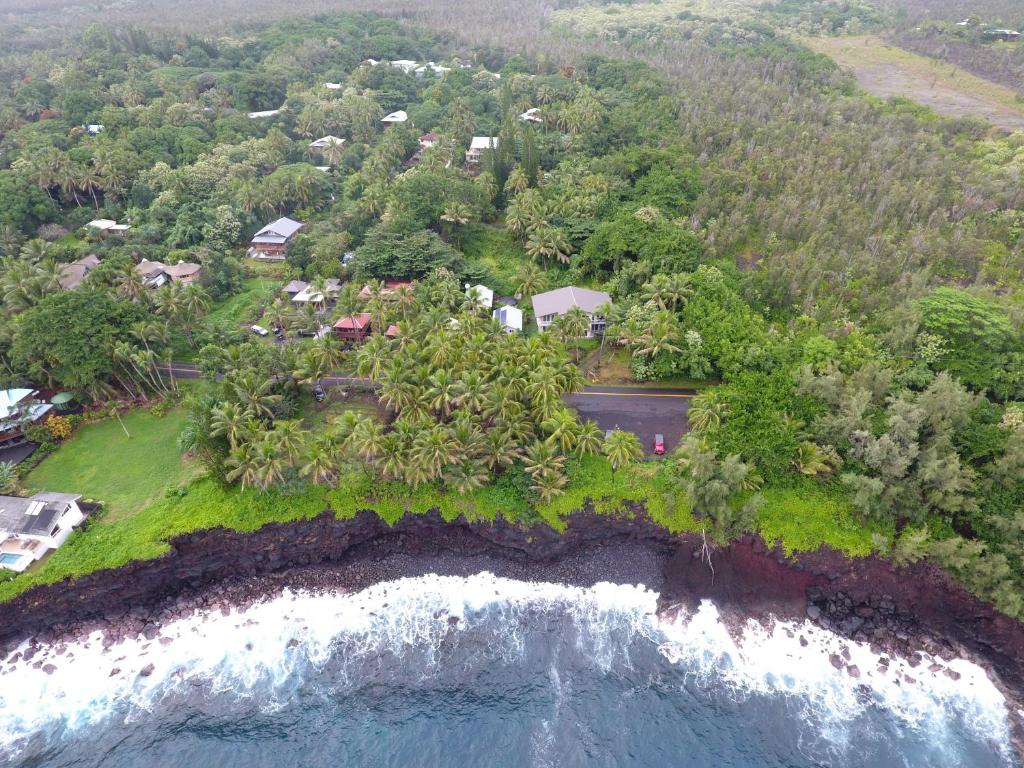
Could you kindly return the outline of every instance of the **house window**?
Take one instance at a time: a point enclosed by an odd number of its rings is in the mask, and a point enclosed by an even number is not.
[[[50,537],[56,537],[60,531],[61,530],[59,525],[57,525],[51,530],[50,535]]]

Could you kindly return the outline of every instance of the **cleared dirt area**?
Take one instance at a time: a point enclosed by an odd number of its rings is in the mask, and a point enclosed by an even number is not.
[[[986,119],[994,125],[1009,131],[1024,130],[1024,105],[1017,102],[1013,90],[970,74],[946,62],[941,62],[900,49],[874,37],[842,37],[838,38],[816,38],[805,40],[813,49],[830,57],[843,67],[851,70],[863,90],[882,98],[905,97],[931,108],[940,114],[952,117],[976,117]]]

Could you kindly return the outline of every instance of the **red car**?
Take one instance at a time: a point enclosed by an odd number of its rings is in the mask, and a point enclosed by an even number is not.
[[[664,436],[661,434],[656,434],[654,440],[654,455],[662,455],[665,453],[665,449]]]

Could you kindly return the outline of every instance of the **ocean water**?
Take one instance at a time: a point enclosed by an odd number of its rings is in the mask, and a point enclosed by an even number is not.
[[[513,581],[483,573],[469,578],[429,576],[384,583],[354,594],[286,594],[229,614],[200,614],[164,625],[157,640],[133,639],[104,651],[100,634],[68,646],[62,655],[48,648],[29,662],[0,663],[0,765],[22,768],[71,767],[135,768],[403,766],[704,766],[719,768],[787,767],[1011,766],[1006,704],[983,670],[963,660],[910,665],[896,658],[883,668],[871,650],[806,624],[748,625],[734,641],[710,602],[691,613],[656,614],[657,595],[641,586],[600,584],[591,588]],[[832,666],[828,657],[845,649],[862,674],[856,679]]]

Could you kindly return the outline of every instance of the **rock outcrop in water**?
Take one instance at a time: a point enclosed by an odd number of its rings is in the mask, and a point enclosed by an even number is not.
[[[736,618],[775,616],[788,619],[807,618],[829,630],[913,658],[918,649],[939,656],[965,655],[987,663],[1015,701],[1024,689],[1024,626],[971,596],[936,569],[922,563],[903,570],[875,557],[850,559],[827,549],[790,558],[748,536],[705,557],[700,536],[674,536],[642,516],[613,518],[586,513],[575,515],[561,535],[545,526],[525,528],[505,523],[446,523],[437,516],[408,517],[391,528],[370,512],[344,522],[327,513],[314,519],[267,526],[250,534],[216,528],[178,537],[162,557],[88,575],[72,582],[36,587],[3,605],[0,645],[12,648],[32,635],[45,642],[84,629],[104,628],[111,645],[121,636],[154,632],[158,623],[200,608],[219,610],[288,587],[360,589],[383,580],[426,573],[462,576],[488,569],[500,576],[589,586],[597,582],[642,583],[660,593],[663,607],[709,599]]]

